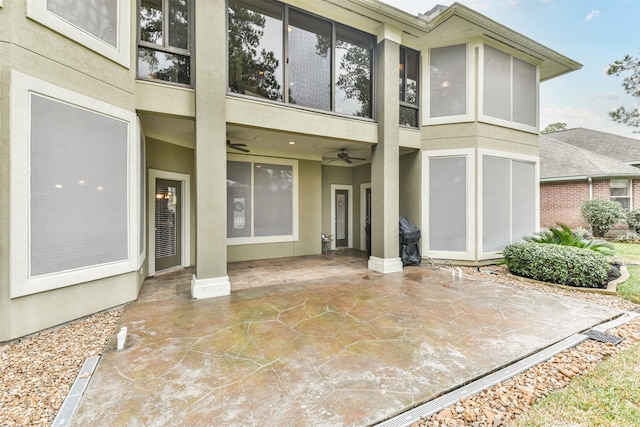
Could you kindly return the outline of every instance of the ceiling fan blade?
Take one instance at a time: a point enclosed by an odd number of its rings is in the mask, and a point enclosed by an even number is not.
[[[334,158],[330,159],[323,159],[323,163],[326,164],[328,164],[336,161],[340,159],[337,158]]]
[[[352,164],[353,163],[350,159],[349,157],[345,157],[343,160],[348,164]]]
[[[242,152],[249,153],[250,151],[251,150],[234,145],[229,145],[229,148],[237,150]]]
[[[348,157],[352,160],[358,160],[363,161],[367,159],[364,158],[352,157]]]
[[[247,145],[243,143],[232,143],[229,145],[233,146],[238,147],[247,147]]]

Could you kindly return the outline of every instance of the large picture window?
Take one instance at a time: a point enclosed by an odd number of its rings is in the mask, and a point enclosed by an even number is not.
[[[519,241],[526,236],[532,235],[536,229],[536,192],[537,184],[535,163],[531,161],[514,159],[489,155],[482,155],[482,252],[487,253],[493,253],[501,251],[506,245]]]
[[[27,16],[106,57],[126,67],[130,65],[129,51],[130,27],[130,3],[126,0],[85,0],[80,3],[76,0],[27,0]]]
[[[430,49],[430,93],[429,118],[463,115],[467,114],[467,81],[466,76],[467,74],[466,45],[458,45]]]
[[[228,15],[229,92],[321,110],[359,117],[372,117],[372,89],[374,36],[309,14],[279,2],[268,0],[229,0]]]
[[[30,180],[30,277],[126,260],[128,256],[127,167],[128,123],[44,97],[32,93],[31,97]]]
[[[191,41],[191,0],[140,0],[139,19],[138,74],[139,78],[163,81],[187,85],[191,85],[191,55],[190,51]]]
[[[482,97],[482,115],[486,118],[532,127],[537,127],[538,95],[537,70],[535,66],[491,47],[485,45],[483,48],[482,85],[483,92]]]
[[[13,71],[12,76],[12,136],[11,225],[12,297],[20,296],[106,277],[136,270],[140,251],[138,197],[140,148],[135,114],[28,77]]]
[[[467,190],[468,156],[461,155],[459,156],[435,157],[428,159],[429,207],[428,211],[429,237],[429,251],[467,252]]]
[[[257,157],[252,157],[250,161],[246,159],[236,159],[231,155],[227,165],[227,236],[230,244],[260,243],[297,240],[298,231],[297,208],[297,162],[292,160],[278,159],[271,159],[267,160]]]

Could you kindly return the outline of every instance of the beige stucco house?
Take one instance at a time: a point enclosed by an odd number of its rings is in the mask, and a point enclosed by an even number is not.
[[[578,63],[462,5],[441,6],[416,17],[376,0],[229,0],[211,1],[179,0],[0,0],[0,341],[5,341],[134,300],[144,279],[166,269],[196,266],[191,288],[194,299],[230,294],[227,262],[322,253],[321,233],[333,235],[332,248],[365,249],[365,224],[371,223],[370,269],[389,274],[403,269],[398,250],[398,219],[401,214],[422,228],[422,255],[476,265],[494,258],[502,247],[536,230],[539,222],[538,165],[539,83],[579,68]]]

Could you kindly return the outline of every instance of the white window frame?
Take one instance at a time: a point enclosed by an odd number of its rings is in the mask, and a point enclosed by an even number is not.
[[[139,171],[139,137],[135,113],[74,92],[13,70],[11,70],[11,108],[10,121],[11,125],[10,144],[11,153],[10,216],[10,297],[15,298],[126,273],[136,271],[139,258],[139,199],[138,195]],[[128,123],[128,172],[127,176],[128,186],[127,202],[128,256],[126,260],[31,277],[29,272],[30,253],[30,99],[32,93],[120,120]]]
[[[424,236],[422,240],[422,253],[426,256],[437,259],[475,260],[475,247],[474,243],[476,234],[475,219],[475,201],[476,193],[475,189],[476,153],[476,149],[454,149],[450,150],[444,150],[422,151],[422,157],[423,161],[422,184],[423,191],[425,194],[422,198],[422,222],[424,230]],[[429,246],[430,237],[429,198],[430,185],[429,180],[430,167],[429,160],[432,158],[449,158],[452,157],[466,157],[466,212],[466,247],[465,251],[453,251],[431,250]]]
[[[614,181],[623,182],[627,182],[628,196],[612,196],[610,193],[610,199],[614,201],[618,201],[618,199],[629,199],[629,210],[633,210],[633,183],[631,179],[610,179],[609,182],[610,191],[613,187],[612,185]],[[620,187],[614,187],[617,188],[622,188]]]
[[[138,142],[140,147],[139,156],[138,158],[140,167],[138,170],[140,193],[138,199],[138,217],[140,221],[138,233],[139,251],[137,266],[138,270],[142,267],[146,257],[147,247],[146,242],[147,218],[145,214],[147,212],[146,207],[146,200],[144,191],[147,187],[147,177],[145,172],[146,168],[146,136],[140,117],[138,116],[136,121],[138,128]]]
[[[511,198],[513,182],[512,183],[513,171],[513,161],[518,161],[532,163],[534,164],[535,172],[534,182],[539,183],[540,169],[539,157],[518,154],[514,153],[483,149],[478,149],[478,208],[478,240],[479,260],[494,259],[500,257],[499,251],[493,251],[485,252],[483,247],[484,237],[483,223],[484,201],[483,195],[481,190],[483,187],[483,161],[485,156],[506,159],[511,161],[510,166],[510,170],[509,197]],[[540,217],[540,186],[535,184],[535,209],[534,207],[535,217],[534,232],[539,231]],[[511,199],[509,216],[510,220],[509,228],[510,238],[510,243],[513,243],[513,202]]]
[[[478,67],[478,120],[487,123],[519,130],[527,132],[532,132],[537,133],[539,129],[540,113],[540,68],[534,64],[521,57],[515,56],[511,53],[505,50],[491,44],[482,44],[479,50]],[[511,121],[490,116],[484,114],[484,50],[485,46],[495,49],[509,56],[510,58],[510,107],[509,105]],[[536,125],[532,126],[513,121],[513,61],[514,57],[535,67],[536,71],[536,104],[535,108],[536,114]]]
[[[79,43],[113,61],[127,68],[130,67],[130,44],[131,23],[130,19],[131,7],[131,2],[127,0],[118,0],[117,40],[115,47],[51,12],[47,8],[47,0],[27,0],[27,17],[32,19],[69,38]]]
[[[464,43],[448,44],[434,46],[429,49],[427,55],[423,57],[422,76],[423,86],[429,91],[431,79],[430,68],[431,49],[466,44],[466,114],[430,118],[430,109],[431,105],[430,92],[427,93],[422,110],[422,123],[429,125],[445,124],[465,122],[471,122],[475,120],[476,108],[476,103],[474,98],[476,81],[474,72],[475,66],[475,53],[478,45]]]
[[[251,244],[257,244],[299,241],[299,186],[298,161],[293,159],[277,158],[246,155],[227,154],[227,161],[233,161],[251,163],[251,178],[252,182],[251,191],[251,237],[227,237],[227,246]],[[254,163],[261,163],[291,166],[293,175],[292,192],[292,234],[279,236],[254,236],[255,221],[254,214],[255,207],[254,198],[254,187],[253,183],[254,177]],[[227,215],[227,211],[223,214]]]

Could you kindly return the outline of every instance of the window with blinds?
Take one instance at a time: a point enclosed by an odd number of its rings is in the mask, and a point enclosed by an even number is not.
[[[30,207],[30,276],[37,276],[125,260],[128,258],[128,193],[127,142],[128,126],[126,122],[35,94],[31,94]]]

